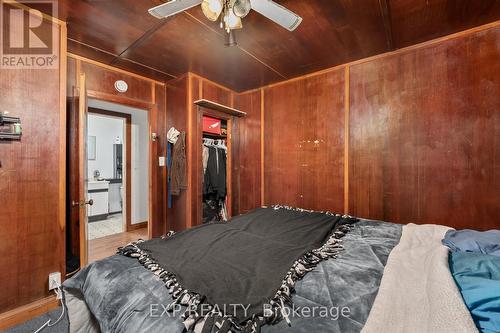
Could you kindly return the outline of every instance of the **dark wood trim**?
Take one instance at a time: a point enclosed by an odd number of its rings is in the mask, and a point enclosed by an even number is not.
[[[265,164],[264,166],[265,160],[265,145],[264,141],[265,135],[265,106],[264,108],[265,102],[265,91],[264,89],[260,89],[261,95],[261,102],[260,100],[261,108],[261,167],[261,180],[260,184],[261,188],[261,206],[265,206]]]
[[[149,221],[156,221],[156,202],[153,202],[153,195],[155,190],[153,182],[155,181],[154,167],[156,162],[156,147],[153,142],[152,137],[153,133],[157,133],[157,121],[156,123],[158,109],[157,108],[156,99],[155,84],[151,83],[151,94],[152,104],[150,109],[149,107],[148,118],[148,122],[150,139],[148,141],[148,149],[149,153],[148,166],[148,217]],[[148,232],[148,237],[149,239],[153,238],[153,225],[149,225]],[[126,224],[126,229],[128,230],[130,224]],[[155,155],[155,158],[150,158]],[[153,120],[156,122],[153,124]]]
[[[152,103],[144,102],[118,95],[114,95],[98,91],[88,90],[87,95],[88,97],[96,99],[110,102],[129,106],[150,111],[153,107]]]
[[[85,192],[85,179],[87,178],[86,157],[86,136],[88,109],[86,91],[86,74],[81,72],[80,71],[78,79],[79,83],[78,94],[78,101],[77,103],[78,111],[76,128],[74,130],[77,136],[78,145],[77,148],[78,162],[76,166],[77,178],[76,182],[78,186],[77,200],[80,202],[85,202],[87,194]],[[87,233],[87,212],[86,208],[78,207],[79,205],[77,207],[78,212],[80,247],[80,267],[86,266],[88,262]]]
[[[132,224],[129,226],[127,224],[127,229],[126,231],[128,232],[140,229],[147,228],[148,224],[148,221],[145,221],[143,222]]]
[[[193,132],[192,127],[193,119],[193,95],[192,88],[193,74],[189,72],[187,76],[187,92],[186,96],[187,110],[188,113],[186,118],[187,122],[186,141],[187,167],[188,169],[193,168],[193,136],[198,137],[198,132]],[[186,191],[187,192],[186,213],[186,229],[193,227],[192,206],[194,201],[197,200],[197,193],[193,193],[192,178],[190,173],[188,170],[187,174],[187,179],[188,187]]]
[[[232,181],[232,159],[233,155],[232,146],[233,124],[233,119],[229,119],[227,122],[227,135],[226,144],[227,148],[226,169],[226,201],[227,217],[230,218],[232,217],[232,201],[233,197],[232,188],[233,190]]]
[[[131,194],[132,190],[131,173],[131,159],[132,161],[131,152],[131,139],[131,132],[132,116],[129,114],[113,111],[104,110],[96,108],[89,107],[88,110],[89,113],[97,114],[114,117],[120,118],[124,118],[126,123],[125,128],[125,133],[126,138],[125,143],[126,148],[125,163],[125,191],[126,201],[125,209],[126,229],[128,230],[131,223]]]
[[[349,65],[345,67],[344,78],[344,85],[345,83],[344,92],[344,214],[349,214],[349,144],[350,122],[349,124],[350,116],[350,67]]]
[[[66,209],[67,185],[66,181],[67,165],[67,86],[68,79],[67,64],[67,27],[66,22],[58,21],[52,21],[58,23],[60,27],[60,34],[59,38],[60,42],[60,51],[59,78],[60,94],[59,98],[60,108],[60,125],[59,133],[60,137],[59,152],[60,156],[59,165],[59,225],[63,233],[63,239],[64,245],[61,250],[61,258],[66,258],[66,234],[67,222]],[[66,259],[60,268],[62,272],[66,273]]]
[[[0,314],[0,331],[6,330],[50,311],[51,311],[59,306],[59,302],[55,296],[49,296],[25,305],[21,306],[9,311]]]

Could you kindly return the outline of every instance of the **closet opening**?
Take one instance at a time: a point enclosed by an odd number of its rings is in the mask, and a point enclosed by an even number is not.
[[[202,223],[217,222],[223,222],[227,221],[230,215],[231,198],[230,187],[231,189],[230,162],[230,138],[229,131],[231,120],[214,116],[210,111],[204,111],[202,117],[202,164],[203,168],[202,189]]]
[[[193,226],[214,221],[225,221],[232,217],[233,213],[232,203],[233,199],[233,188],[238,180],[233,178],[232,172],[233,166],[233,160],[238,159],[236,154],[238,138],[234,136],[237,128],[239,119],[246,116],[246,112],[205,99],[201,99],[194,102],[197,109],[197,129],[195,139],[196,156],[195,179],[195,205],[193,221]]]

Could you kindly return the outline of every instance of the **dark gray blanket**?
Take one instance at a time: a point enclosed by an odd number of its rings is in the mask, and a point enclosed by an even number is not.
[[[263,332],[281,332],[285,333],[312,332],[359,332],[365,323],[378,290],[384,267],[389,253],[398,242],[401,235],[401,225],[362,220],[343,238],[345,249],[336,259],[322,262],[296,284],[296,292],[293,296],[294,305],[299,311],[290,311],[291,328],[283,321],[275,325],[262,327]],[[63,284],[66,292],[85,300],[90,310],[99,322],[102,332],[182,332],[184,328],[180,316],[184,309],[170,313],[163,311],[163,307],[173,301],[159,278],[143,267],[134,259],[121,256],[114,256],[90,265],[81,271],[78,275]]]
[[[220,322],[219,332],[226,333],[232,328],[258,326],[264,323],[276,322],[286,317],[283,310],[284,304],[293,305],[290,296],[296,282],[321,261],[335,256],[342,248],[339,240],[349,229],[349,225],[355,223],[356,219],[328,213],[313,212],[285,207],[257,208],[246,214],[232,218],[228,223],[210,223],[186,230],[164,239],[158,238],[125,247],[120,253],[128,256],[137,257],[142,264],[157,274],[163,281],[177,303],[191,306],[190,312],[186,314],[186,327],[190,328],[196,323],[202,326],[212,327],[216,321]],[[259,331],[255,328],[244,331]]]

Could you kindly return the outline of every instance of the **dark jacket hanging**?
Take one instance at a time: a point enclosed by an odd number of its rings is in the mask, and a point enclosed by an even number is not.
[[[186,164],[186,155],[185,138],[186,134],[184,131],[180,133],[176,142],[174,145],[172,155],[172,164],[170,170],[171,187],[170,189],[172,195],[179,195],[181,190],[187,189]]]
[[[226,153],[223,149],[219,148],[209,147],[209,154],[206,172],[205,170],[204,181],[203,194],[208,195],[212,194],[216,196],[216,199],[225,199],[226,195]]]

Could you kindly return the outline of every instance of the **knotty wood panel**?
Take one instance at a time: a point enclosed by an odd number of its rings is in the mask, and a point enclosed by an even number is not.
[[[235,119],[233,130],[233,171],[232,175],[233,197],[233,215],[245,213],[261,205],[261,182],[262,178],[261,169],[261,98],[261,90],[256,91],[235,96],[234,104],[235,108],[248,113],[245,117]]]
[[[396,222],[434,223],[478,229],[499,228],[498,211],[500,204],[500,170],[497,157],[500,153],[499,137],[500,119],[500,51],[498,46],[500,27],[490,29],[398,55],[383,58],[351,67],[350,127],[349,210],[352,215]]]
[[[0,217],[0,278],[2,282],[2,288],[0,300],[0,313],[40,300],[48,296],[48,274],[55,271],[65,272],[65,254],[64,203],[61,199],[64,195],[65,188],[61,184],[65,166],[64,144],[65,140],[64,123],[64,115],[61,103],[66,83],[61,78],[60,70],[66,70],[64,58],[66,54],[59,54],[61,69],[0,69],[0,112],[9,111],[11,116],[20,116],[24,133],[20,141],[0,141],[0,199],[2,210]],[[62,34],[61,41],[66,38],[61,27],[54,24],[53,29]],[[53,45],[62,45],[56,40]],[[39,29],[45,29],[46,25],[42,25]]]
[[[264,203],[269,204],[285,204],[309,209],[326,210],[343,212],[344,121],[344,70],[340,69],[328,73],[264,89],[264,103],[265,126],[264,138],[265,194]]]

